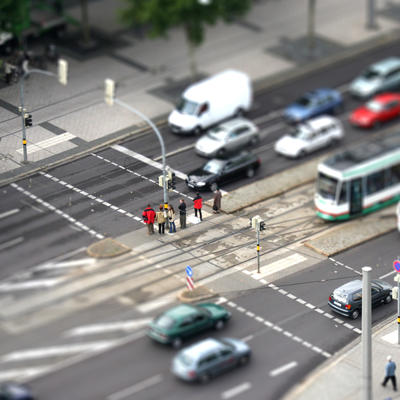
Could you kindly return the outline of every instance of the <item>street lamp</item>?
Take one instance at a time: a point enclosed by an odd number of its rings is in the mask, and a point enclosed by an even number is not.
[[[111,106],[115,103],[121,106],[135,114],[145,121],[154,131],[160,143],[162,156],[162,164],[163,178],[162,182],[164,198],[164,213],[167,213],[169,198],[168,193],[166,163],[165,147],[163,139],[161,134],[155,124],[151,120],[138,110],[134,108],[128,104],[119,99],[115,98],[115,84],[114,80],[110,79],[105,79],[105,102]]]
[[[57,77],[61,84],[66,85],[68,78],[68,65],[67,61],[63,59],[58,59],[58,73],[56,74],[48,71],[37,69],[28,69],[24,70],[22,76],[20,80],[20,105],[19,110],[21,114],[22,126],[22,133],[23,155],[23,163],[27,163],[27,151],[26,126],[32,126],[32,116],[26,113],[24,106],[24,82],[26,77],[33,73],[36,73],[49,76]]]

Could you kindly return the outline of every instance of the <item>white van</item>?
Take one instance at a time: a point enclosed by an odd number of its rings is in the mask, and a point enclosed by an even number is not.
[[[233,70],[227,70],[222,72],[188,87],[184,92],[180,102],[175,110],[169,115],[168,122],[172,131],[176,133],[199,133],[203,130],[227,118],[242,114],[250,109],[252,101],[252,93],[251,82],[248,76],[241,72]]]

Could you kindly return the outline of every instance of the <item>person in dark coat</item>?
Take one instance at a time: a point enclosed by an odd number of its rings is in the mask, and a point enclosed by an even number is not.
[[[220,212],[221,204],[221,200],[222,196],[221,192],[218,187],[217,190],[215,192],[213,206],[214,213],[218,213]]]
[[[178,207],[180,215],[180,223],[181,229],[185,229],[186,227],[186,204],[184,200],[185,199],[180,199],[180,203]]]
[[[397,391],[396,377],[395,375],[396,365],[391,356],[389,355],[387,358],[387,363],[385,367],[385,377],[383,383],[382,381],[382,386],[384,386],[385,387],[388,381],[389,380],[393,381],[392,382],[394,392],[395,391]]]
[[[202,198],[198,192],[196,195],[196,196],[193,201],[194,202],[195,218],[199,214],[200,221],[202,221]]]
[[[148,233],[149,235],[154,234],[154,222],[156,214],[153,208],[151,208],[150,204],[148,204],[144,211],[142,215],[144,223],[147,224],[148,229]]]

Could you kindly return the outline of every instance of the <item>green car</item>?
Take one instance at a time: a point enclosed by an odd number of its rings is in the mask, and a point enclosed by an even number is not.
[[[184,339],[188,338],[208,329],[213,328],[220,330],[231,317],[231,313],[221,306],[211,303],[204,303],[195,305],[183,304],[173,307],[157,317],[150,323],[148,334],[149,337],[161,343],[171,344],[176,348],[180,347]]]

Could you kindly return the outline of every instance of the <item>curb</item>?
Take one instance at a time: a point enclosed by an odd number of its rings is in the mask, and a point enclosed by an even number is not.
[[[120,256],[129,252],[133,249],[111,238],[106,238],[102,240],[94,243],[87,247],[87,253],[90,257],[97,258],[111,258],[115,257]]]
[[[180,292],[177,296],[178,300],[183,303],[192,303],[216,297],[219,294],[217,294],[203,286],[199,286],[195,288],[193,292],[188,291],[190,290],[185,289]],[[196,291],[196,289],[204,290],[208,292],[209,293],[200,294],[194,297],[188,297],[189,294],[194,294],[192,293]]]

